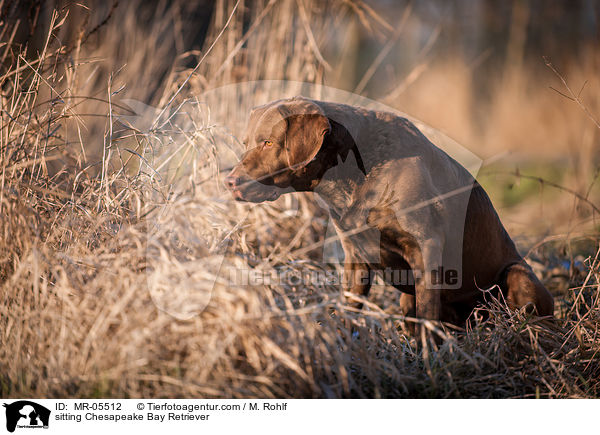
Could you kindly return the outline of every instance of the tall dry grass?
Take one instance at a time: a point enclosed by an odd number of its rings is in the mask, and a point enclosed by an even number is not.
[[[323,240],[327,217],[308,194],[282,198],[275,203],[252,208],[229,200],[220,184],[220,175],[240,147],[235,138],[212,121],[235,113],[242,96],[234,89],[217,95],[228,97],[208,106],[202,97],[206,92],[232,82],[271,79],[324,84],[342,63],[329,62],[320,48],[335,44],[334,36],[360,25],[392,38],[395,30],[362,2],[316,3],[299,0],[247,4],[219,1],[205,45],[201,52],[181,53],[167,75],[156,73],[173,40],[160,37],[170,17],[152,20],[149,28],[137,28],[133,6],[107,21],[96,44],[76,39],[72,50],[53,37],[65,23],[65,11],[53,15],[44,50],[34,57],[14,52],[2,81],[0,212],[0,392],[7,397],[598,397],[600,373],[598,333],[600,257],[596,247],[577,262],[589,245],[575,253],[544,242],[532,252],[547,283],[562,277],[556,322],[544,321],[505,309],[503,301],[491,301],[487,318],[475,315],[468,331],[443,331],[425,325],[445,339],[440,346],[405,335],[405,320],[396,311],[397,292],[379,285],[360,313],[347,306],[338,286],[295,283],[241,285],[231,278],[234,271],[247,269],[295,274],[337,267],[323,263],[317,250],[298,255],[297,250]],[[437,126],[469,125],[466,107],[445,117],[427,87],[416,80],[399,95],[413,102],[416,115]],[[449,78],[457,85],[455,103],[460,109],[469,95],[458,65]],[[129,53],[122,48],[124,26],[137,47]],[[418,111],[419,100],[436,107],[428,119]],[[282,88],[268,88],[259,98],[275,99]],[[190,68],[179,63],[191,57],[198,66]],[[138,106],[133,98],[157,107]]]

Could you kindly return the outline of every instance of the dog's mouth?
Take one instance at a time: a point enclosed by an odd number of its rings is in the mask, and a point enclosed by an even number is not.
[[[273,201],[279,198],[282,193],[281,189],[275,186],[266,186],[255,182],[247,183],[247,186],[230,189],[233,197],[236,201],[258,203],[268,201]]]

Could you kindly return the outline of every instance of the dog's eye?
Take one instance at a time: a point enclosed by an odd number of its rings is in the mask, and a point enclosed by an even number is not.
[[[264,148],[271,147],[273,145],[273,141],[268,140],[264,140],[263,142],[262,140],[262,147]]]

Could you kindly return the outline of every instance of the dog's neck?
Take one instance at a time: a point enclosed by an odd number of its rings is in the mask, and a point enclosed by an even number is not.
[[[350,178],[341,178],[339,179],[323,179],[314,190],[325,202],[329,208],[333,217],[338,219],[344,216],[350,207],[355,192],[359,187],[359,183]]]
[[[330,119],[332,130],[326,139],[316,161],[319,166],[317,176],[318,184],[311,189],[315,192],[327,203],[334,215],[343,216],[350,206],[355,191],[361,187],[365,180],[367,172],[363,159],[352,136],[345,127]]]

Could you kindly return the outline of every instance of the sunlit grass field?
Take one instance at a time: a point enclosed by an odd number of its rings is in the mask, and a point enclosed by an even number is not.
[[[186,35],[180,31],[186,8],[178,2],[139,20],[140,2],[58,10],[41,17],[49,22],[38,49],[15,46],[12,32],[2,33],[2,111],[0,119],[0,397],[370,397],[600,397],[600,282],[598,154],[600,103],[600,50],[590,46],[584,61],[549,67],[541,60],[506,65],[483,98],[470,84],[479,71],[470,58],[429,55],[426,37],[421,58],[402,73],[386,75],[387,67],[378,65],[378,53],[394,53],[400,22],[409,30],[420,24],[410,8],[400,14],[397,22],[360,2],[275,1],[248,3],[221,1],[215,6],[201,50],[186,50]],[[556,298],[556,320],[541,319],[507,309],[502,299],[475,313],[467,329],[443,329],[427,325],[440,344],[411,337],[397,307],[398,291],[376,285],[360,313],[348,306],[339,286],[283,283],[241,285],[230,278],[235,270],[300,273],[340,268],[324,262],[318,249],[307,252],[301,248],[324,241],[328,217],[311,194],[290,195],[257,207],[233,202],[221,184],[223,177],[242,149],[237,136],[245,120],[242,99],[234,90],[210,96],[210,91],[231,84],[265,80],[309,84],[316,94],[322,85],[358,93],[408,114],[443,132],[483,160],[478,176],[523,255]],[[360,28],[375,35],[380,44],[353,85],[346,81],[358,48],[352,36]],[[273,86],[252,98],[262,103],[281,97],[282,89]]]

